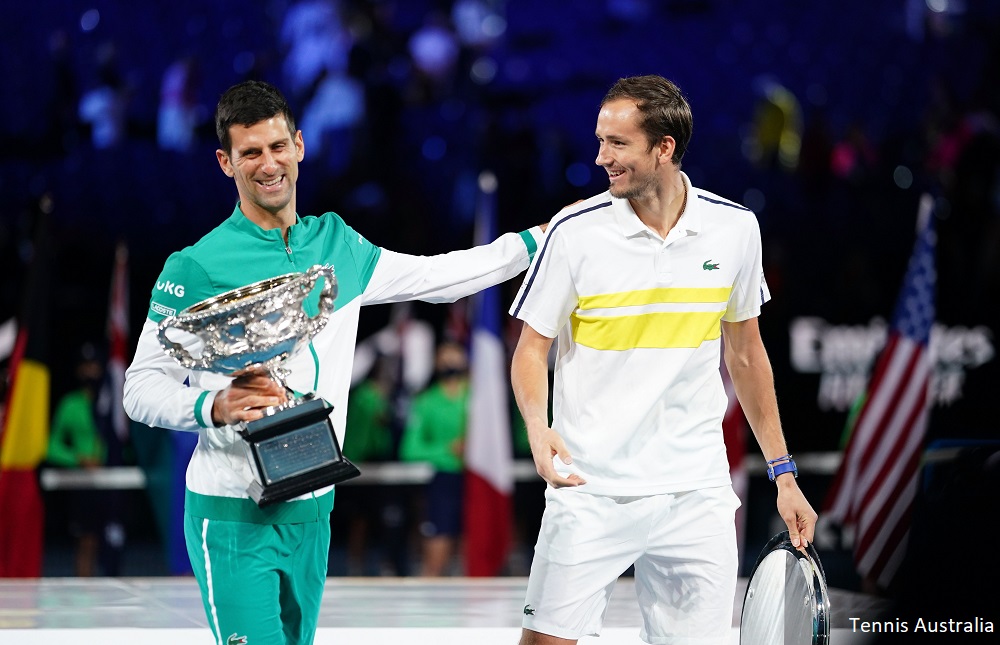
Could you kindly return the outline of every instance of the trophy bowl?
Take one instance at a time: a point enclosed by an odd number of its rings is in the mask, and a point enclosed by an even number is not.
[[[164,350],[184,367],[229,375],[260,368],[268,370],[278,366],[307,344],[325,325],[334,308],[337,286],[333,268],[317,265],[303,273],[291,273],[264,280],[217,295],[190,306],[175,316],[165,318],[158,326],[158,337]],[[166,333],[172,329],[192,335],[202,342],[200,354],[194,355],[181,344],[170,339]],[[319,311],[314,317],[306,314],[305,303],[320,276],[325,279],[319,298]]]
[[[309,392],[298,397],[285,382],[288,372],[282,364],[308,344],[325,325],[334,308],[338,285],[332,267],[317,265],[302,273],[291,273],[267,279],[205,299],[160,322],[157,336],[165,352],[185,368],[233,376],[264,370],[287,391],[288,399],[283,405],[265,408],[263,419],[239,423],[237,431],[242,438],[254,478],[247,493],[261,506],[290,499],[359,475],[358,469],[343,456],[329,416],[333,408],[327,401]],[[318,295],[317,313],[310,315],[306,307],[321,277],[324,283]],[[173,332],[187,334],[187,346],[168,337]]]

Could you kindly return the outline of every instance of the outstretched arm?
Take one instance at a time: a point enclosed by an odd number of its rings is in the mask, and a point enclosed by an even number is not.
[[[451,302],[512,278],[527,269],[542,236],[541,226],[519,234],[508,232],[491,243],[471,248],[433,256],[414,256],[382,249],[378,262],[363,295],[365,305],[416,300],[434,303]]]
[[[725,344],[725,359],[738,398],[766,460],[776,459],[788,453],[781,427],[773,381],[773,372],[760,335],[757,317],[738,322],[721,322]],[[806,547],[813,539],[816,523],[818,517],[797,485],[794,475],[787,473],[776,476],[778,511],[788,528],[793,545]]]
[[[556,472],[552,457],[557,455],[565,463],[571,463],[572,459],[561,436],[548,426],[548,355],[553,339],[542,335],[525,323],[513,358],[511,372],[512,385],[516,401],[526,425],[529,443],[538,474],[553,487],[577,486],[586,483],[578,474],[572,474],[568,477],[562,477]]]

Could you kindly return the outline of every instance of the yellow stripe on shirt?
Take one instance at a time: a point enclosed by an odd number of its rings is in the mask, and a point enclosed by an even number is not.
[[[721,335],[720,321],[725,311],[704,312],[658,312],[635,315],[617,316],[598,316],[575,314],[571,315],[571,326],[574,342],[594,349],[619,351],[640,348],[697,348],[703,341],[718,339]]]
[[[659,288],[584,296],[580,297],[578,305],[580,309],[586,310],[667,303],[727,303],[733,287],[720,287],[718,288]]]

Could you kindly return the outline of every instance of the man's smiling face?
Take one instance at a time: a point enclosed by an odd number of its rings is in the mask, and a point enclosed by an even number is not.
[[[295,185],[298,173],[298,164],[304,157],[304,147],[300,131],[290,132],[286,120],[279,114],[271,118],[249,126],[234,125],[229,129],[232,142],[231,154],[218,149],[217,157],[224,172],[235,179],[243,212],[248,215],[262,211],[279,218],[288,208],[293,215],[295,211]]]
[[[599,142],[599,152],[595,161],[608,172],[611,195],[618,198],[635,199],[643,197],[655,189],[659,179],[656,173],[660,151],[658,147],[651,147],[645,134],[639,127],[640,113],[633,100],[620,99],[607,102],[599,112],[595,134]]]

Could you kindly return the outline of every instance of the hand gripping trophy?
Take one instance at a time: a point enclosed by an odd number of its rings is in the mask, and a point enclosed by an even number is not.
[[[333,408],[328,402],[312,393],[297,395],[284,381],[291,372],[282,365],[305,346],[325,325],[334,308],[337,286],[333,268],[317,265],[303,273],[292,273],[260,281],[199,302],[160,322],[158,330],[159,341],[168,355],[187,368],[234,376],[254,371],[265,371],[286,390],[289,399],[283,405],[266,408],[262,419],[240,423],[238,427],[255,478],[247,491],[260,507],[289,499],[359,475],[360,471],[343,456],[329,416]],[[195,356],[188,350],[197,350],[198,342],[188,342],[186,347],[166,335],[171,329],[188,334],[187,340],[200,340],[200,355]],[[318,312],[310,317],[307,307],[319,278],[323,278],[323,285],[318,295]]]

